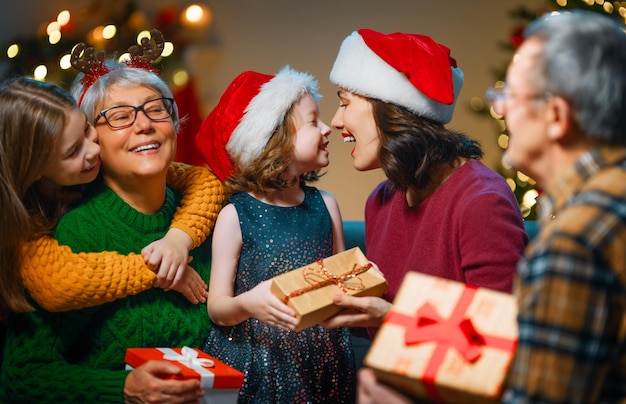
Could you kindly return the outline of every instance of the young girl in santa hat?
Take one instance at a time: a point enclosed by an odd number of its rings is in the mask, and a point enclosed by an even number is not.
[[[223,180],[230,197],[218,217],[213,238],[212,272],[209,287],[208,312],[215,325],[210,332],[203,349],[245,373],[245,380],[239,396],[239,403],[255,402],[298,403],[349,402],[353,400],[355,380],[354,359],[349,332],[345,327],[329,331],[317,325],[297,333],[293,331],[297,322],[294,312],[270,292],[271,278],[345,250],[340,212],[335,197],[305,184],[319,178],[318,170],[329,165],[328,140],[331,129],[321,120],[318,105],[317,83],[311,75],[296,71],[287,66],[274,76],[247,71],[235,78],[205,121],[196,140],[202,156],[215,173]]]

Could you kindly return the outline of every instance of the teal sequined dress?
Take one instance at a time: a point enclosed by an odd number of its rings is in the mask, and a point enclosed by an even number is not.
[[[202,350],[245,373],[245,378],[238,403],[342,403],[354,401],[356,379],[355,374],[354,356],[348,329],[344,328],[329,330],[317,326],[298,332],[288,332],[251,318],[235,326],[223,327],[214,325],[211,330]],[[243,243],[234,289],[235,296],[249,290],[265,280],[332,255],[333,240],[331,218],[319,191],[312,187],[304,187],[305,198],[302,204],[292,207],[279,207],[266,204],[245,193],[233,195],[228,201],[236,207],[241,228]]]

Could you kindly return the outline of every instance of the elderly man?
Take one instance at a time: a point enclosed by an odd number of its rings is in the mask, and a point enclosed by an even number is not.
[[[626,241],[626,53],[626,33],[606,16],[589,12],[567,12],[562,14],[545,16],[529,25],[525,33],[525,39],[507,70],[507,86],[494,94],[494,109],[505,117],[510,136],[506,157],[513,166],[535,179],[546,194],[540,205],[542,231],[526,251],[525,258],[518,267],[519,344],[504,402],[618,402],[626,399]]]

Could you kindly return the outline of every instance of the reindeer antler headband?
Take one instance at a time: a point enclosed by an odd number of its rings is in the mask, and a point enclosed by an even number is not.
[[[71,64],[74,69],[84,73],[82,81],[84,88],[78,104],[80,106],[87,91],[99,78],[110,72],[110,69],[104,64],[105,52],[101,50],[94,54],[94,47],[88,47],[83,43],[79,43],[74,48],[71,55]],[[152,29],[150,32],[152,40],[146,37],[141,38],[141,45],[142,51],[140,56],[139,48],[136,44],[128,48],[130,59],[126,61],[127,67],[145,69],[158,74],[158,70],[151,65],[163,53],[165,41],[163,34],[158,29]]]

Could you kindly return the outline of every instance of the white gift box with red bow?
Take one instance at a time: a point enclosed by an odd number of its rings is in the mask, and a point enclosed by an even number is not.
[[[128,348],[125,357],[126,368],[131,369],[135,368],[150,360],[164,360],[171,361],[180,366],[181,374],[168,376],[168,378],[185,380],[192,379],[200,379],[202,387],[205,391],[205,395],[201,401],[202,404],[235,404],[244,378],[243,373],[231,367],[198,349],[187,347],[181,348]]]

